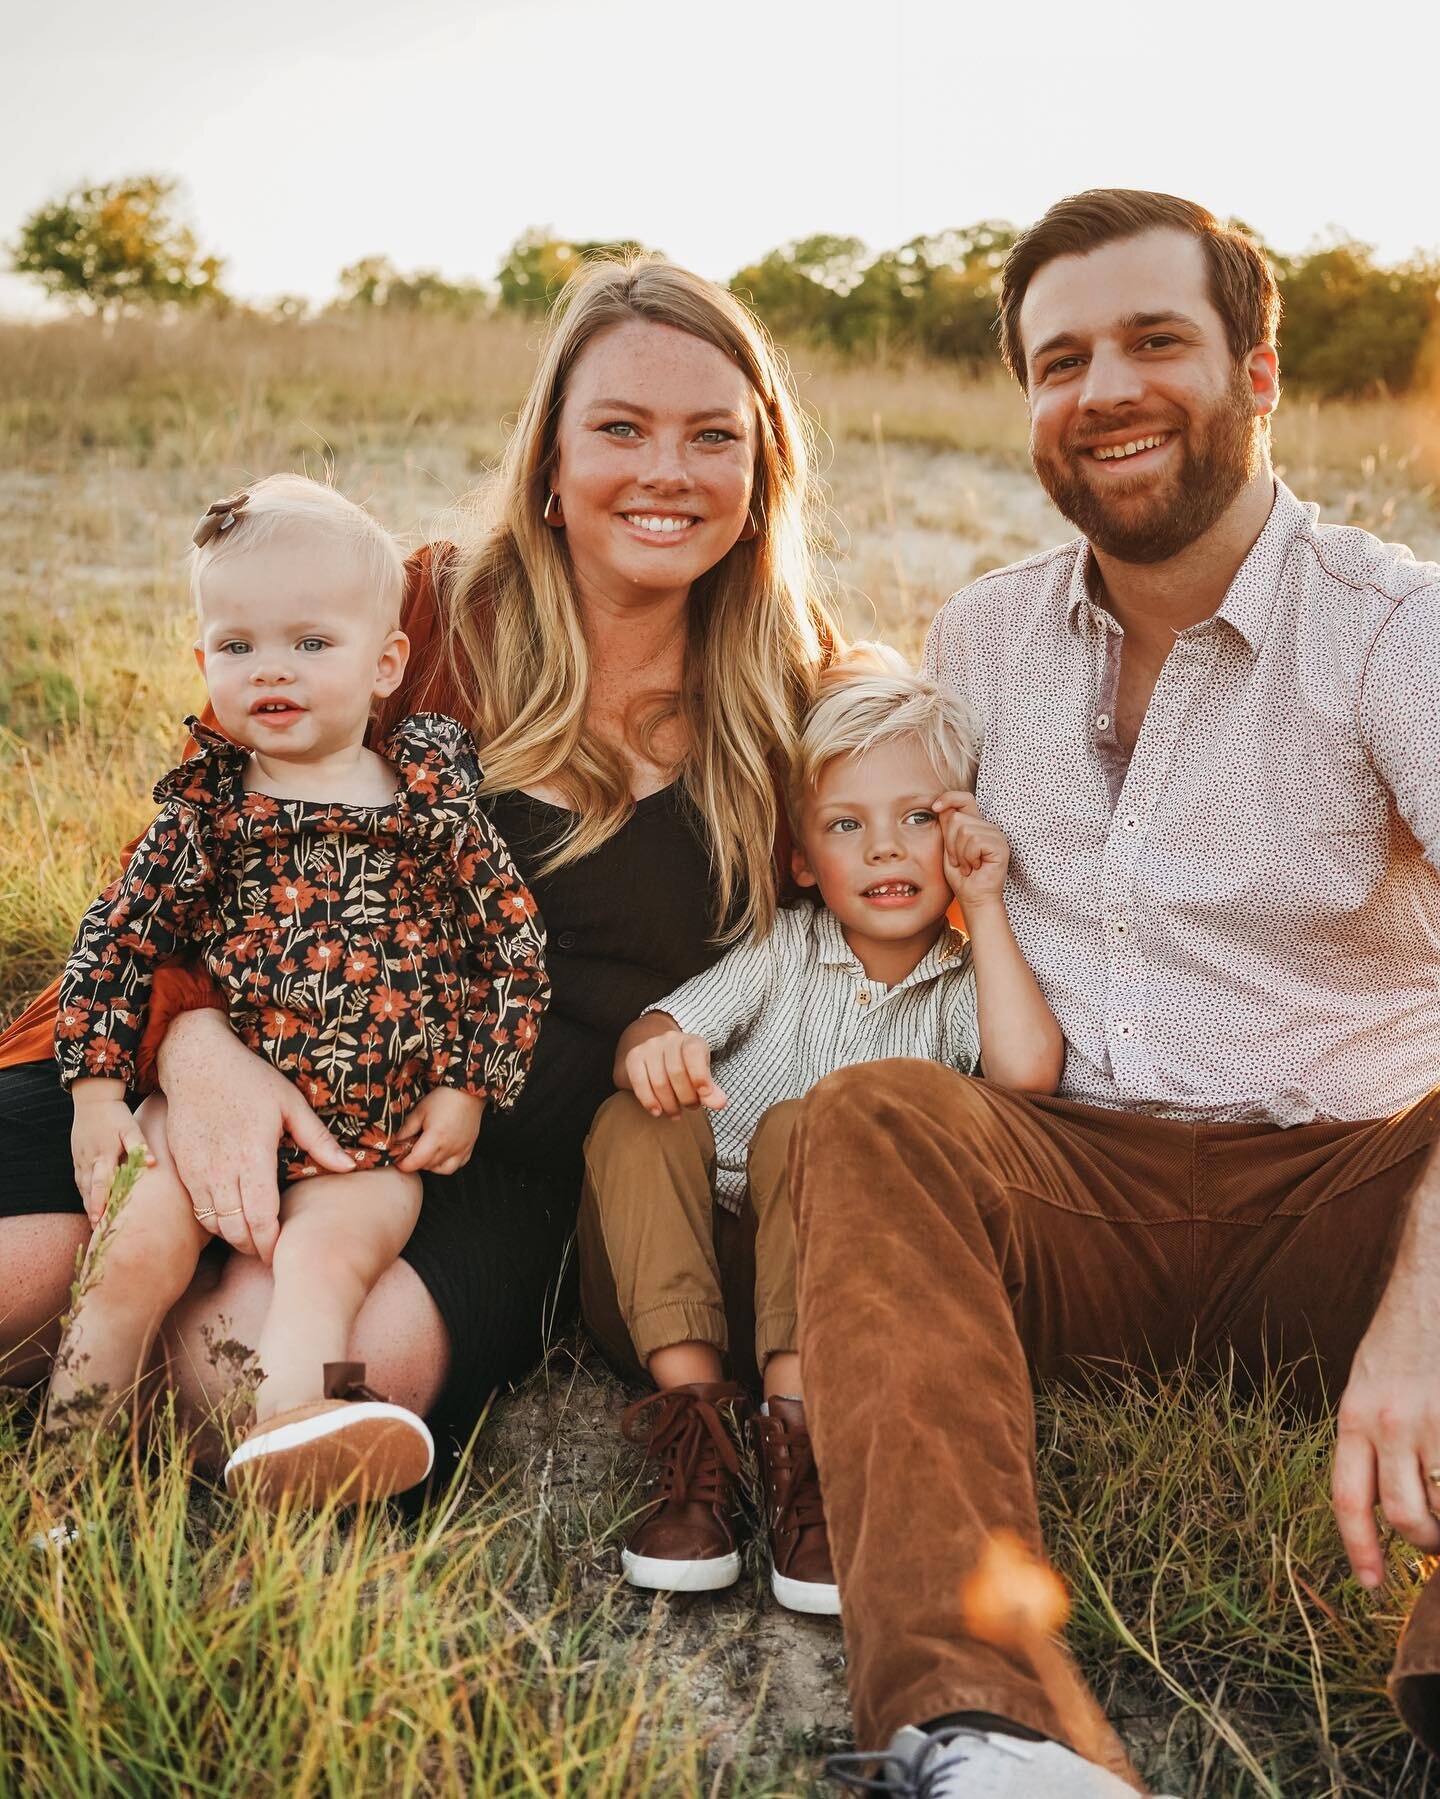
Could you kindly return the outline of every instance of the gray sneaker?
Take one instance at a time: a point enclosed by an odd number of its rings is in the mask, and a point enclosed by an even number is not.
[[[896,1733],[883,1755],[849,1754],[828,1758],[826,1772],[855,1791],[873,1792],[899,1799],[1137,1799],[1134,1789],[1116,1776],[1052,1741],[1036,1742],[960,1727],[927,1732],[907,1726]]]

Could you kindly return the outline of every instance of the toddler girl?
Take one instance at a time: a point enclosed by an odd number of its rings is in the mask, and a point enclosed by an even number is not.
[[[223,735],[189,719],[198,751],[154,790],[162,808],[119,878],[86,913],[62,980],[56,1051],[75,1109],[72,1145],[77,1182],[96,1233],[50,1387],[49,1424],[113,1416],[147,1362],[160,1321],[188,1286],[218,1216],[193,1206],[166,1148],[164,1096],[147,1097],[132,1118],[128,1105],[154,965],[164,957],[197,952],[222,993],[236,1034],[294,1081],[355,1164],[351,1173],[323,1173],[294,1145],[280,1145],[282,1193],[271,1306],[256,1349],[260,1370],[253,1427],[225,1467],[227,1487],[244,1481],[269,1502],[286,1490],[396,1492],[425,1478],[434,1453],[421,1419],[362,1390],[363,1369],[344,1361],[353,1323],[370,1289],[403,1248],[419,1212],[422,1169],[448,1175],[469,1159],[486,1106],[509,1107],[521,1087],[548,992],[536,906],[477,802],[480,771],[472,739],[454,720],[431,713],[406,717],[374,751],[364,743],[373,701],[396,689],[409,646],[397,626],[405,576],[400,548],[365,511],[331,489],[297,476],[274,476],[210,507],[196,532],[191,581],[200,631],[195,649]],[[102,1230],[107,1198],[119,1159],[143,1146],[147,1168]]]

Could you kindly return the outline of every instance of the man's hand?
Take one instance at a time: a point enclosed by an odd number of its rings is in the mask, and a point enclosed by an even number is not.
[[[1440,1470],[1440,1327],[1434,1307],[1416,1304],[1409,1280],[1394,1278],[1355,1356],[1339,1410],[1332,1488],[1338,1526],[1356,1578],[1364,1587],[1378,1587],[1383,1577],[1383,1555],[1376,1528],[1375,1507],[1378,1503],[1388,1524],[1418,1549],[1433,1554],[1440,1550],[1440,1522],[1430,1507],[1440,1504],[1440,1486],[1428,1479],[1430,1469]]]
[[[950,889],[964,910],[1002,899],[1009,860],[1009,844],[1000,828],[981,817],[974,794],[960,789],[944,792],[931,805],[942,826],[945,847],[944,870]]]
[[[92,1229],[102,1221],[116,1167],[134,1147],[144,1150],[147,1167],[154,1167],[157,1162],[125,1100],[123,1082],[100,1079],[80,1079],[73,1084],[74,1119],[71,1132],[72,1163],[76,1182]]]
[[[286,1134],[325,1172],[348,1173],[354,1166],[291,1082],[235,1038],[222,1012],[210,1008],[182,1013],[168,1028],[156,1062],[168,1106],[167,1135],[178,1172],[201,1223],[238,1250],[270,1264],[278,1231],[277,1144]]]
[[[468,1163],[481,1125],[485,1102],[465,1091],[442,1087],[429,1090],[410,1111],[392,1140],[395,1145],[414,1139],[407,1153],[395,1165],[404,1172],[430,1171],[444,1175],[453,1174]]]
[[[712,1110],[724,1109],[729,1099],[711,1077],[709,1044],[698,1035],[673,1028],[633,1045],[625,1055],[623,1065],[625,1082],[652,1116],[666,1115],[677,1120],[685,1109],[703,1106]]]

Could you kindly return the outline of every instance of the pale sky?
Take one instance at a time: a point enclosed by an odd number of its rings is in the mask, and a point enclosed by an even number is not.
[[[1210,0],[1210,5],[1101,7],[1062,0],[736,0],[704,6],[589,0],[246,0],[239,6],[196,7],[191,0],[49,0],[8,10],[0,56],[0,243],[35,206],[72,185],[152,171],[180,176],[203,246],[225,256],[231,291],[260,300],[284,292],[327,298],[341,266],[374,252],[454,277],[490,278],[510,241],[533,224],[579,238],[634,237],[720,279],[784,240],[821,231],[860,236],[874,249],[990,216],[1028,223],[1059,195],[1097,184],[1163,188],[1245,219],[1281,249],[1299,249],[1333,226],[1375,244],[1387,259],[1440,245],[1435,85],[1440,32],[1434,0]],[[32,311],[38,289],[2,275],[0,312]]]

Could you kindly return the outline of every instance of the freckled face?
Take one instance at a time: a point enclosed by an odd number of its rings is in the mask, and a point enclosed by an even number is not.
[[[1260,464],[1259,419],[1273,409],[1276,395],[1274,353],[1263,347],[1237,368],[1221,316],[1209,297],[1208,271],[1200,242],[1186,233],[1158,229],[1076,256],[1059,257],[1036,272],[1020,308],[1020,333],[1026,359],[1033,465],[1053,504],[1099,548],[1125,561],[1152,563],[1175,556],[1215,523]]]
[[[932,932],[953,898],[944,871],[943,831],[931,807],[945,785],[920,743],[910,738],[881,743],[862,755],[839,756],[825,765],[803,810],[794,862],[795,879],[801,886],[818,886],[821,897],[846,930],[870,940],[896,942]]]
[[[743,372],[720,349],[675,327],[635,319],[605,330],[589,343],[572,368],[561,412],[550,484],[562,504],[566,542],[583,592],[587,587],[615,600],[680,593],[725,557],[746,528],[756,449],[756,396]]]
[[[303,535],[281,532],[261,546],[226,556],[204,570],[196,651],[219,724],[237,743],[288,760],[315,760],[362,741],[373,699],[393,691],[404,671],[408,640],[392,627],[374,591],[373,580],[359,558],[308,543]]]

